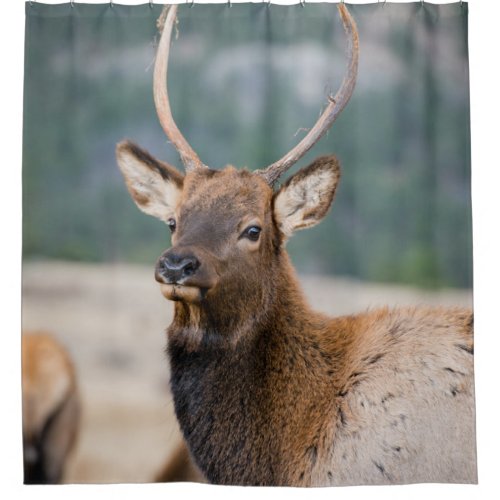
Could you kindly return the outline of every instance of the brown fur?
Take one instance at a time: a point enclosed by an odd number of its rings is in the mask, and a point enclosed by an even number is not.
[[[80,405],[74,368],[68,353],[51,335],[44,333],[25,333],[22,338],[22,368],[23,414],[24,472],[24,483],[59,483],[63,475],[65,463],[75,443],[80,417]]]
[[[318,223],[329,208],[339,179],[338,161],[325,156],[297,174],[275,193],[258,175],[228,167],[222,171],[199,170],[186,174],[172,215],[177,221],[171,248],[164,253],[159,262],[173,253],[195,255],[201,264],[196,272],[180,282],[173,321],[168,329],[171,382],[177,416],[194,461],[210,482],[224,484],[307,486],[420,482],[476,482],[476,477],[471,310],[426,308],[384,309],[333,319],[313,311],[305,300],[283,244],[294,230]],[[243,235],[248,224],[261,226],[259,241],[251,241]],[[200,288],[199,301],[182,294],[182,286]],[[128,146],[121,144],[122,160]]]

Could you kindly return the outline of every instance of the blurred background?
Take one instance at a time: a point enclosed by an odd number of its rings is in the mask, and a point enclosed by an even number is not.
[[[156,21],[162,7],[74,4],[47,5],[27,2],[23,171],[23,328],[49,330],[67,347],[74,359],[82,394],[83,418],[79,440],[64,480],[71,482],[150,481],[180,440],[169,394],[164,330],[171,318],[171,305],[162,298],[152,276],[155,260],[170,243],[166,225],[139,212],[129,196],[115,162],[114,147],[122,138],[130,138],[159,158],[180,167],[179,158],[157,122],[152,96],[152,71],[157,38]],[[415,4],[373,4],[348,6],[358,24],[360,36],[360,63],[357,87],[347,108],[329,132],[293,170],[300,168],[322,154],[336,154],[342,163],[342,177],[331,211],[319,226],[296,234],[287,246],[313,306],[331,314],[345,314],[380,305],[419,304],[472,305],[472,255],[467,37],[467,4],[426,5]],[[225,5],[180,6],[169,69],[169,93],[177,125],[204,162],[215,169],[230,164],[251,169],[265,167],[289,151],[316,121],[329,93],[335,92],[344,76],[346,39],[334,4],[279,6],[235,4],[230,9]]]

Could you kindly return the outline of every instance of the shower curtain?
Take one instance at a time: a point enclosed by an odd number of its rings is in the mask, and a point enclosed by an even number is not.
[[[165,356],[166,330],[186,298],[159,292],[155,278],[162,255],[187,231],[175,215],[158,215],[151,199],[142,205],[139,190],[158,181],[151,171],[135,183],[118,163],[121,153],[168,178],[181,179],[153,158],[158,158],[183,173],[177,142],[167,136],[157,116],[153,94],[155,56],[164,19],[157,25],[164,6],[150,2],[138,5],[26,2],[23,162],[23,434],[25,483],[98,483],[170,481],[290,485],[393,484],[412,482],[476,482],[472,355],[472,258],[467,3],[435,4],[420,2],[345,4],[359,32],[359,66],[352,96],[329,130],[272,187],[276,193],[300,182],[286,180],[318,158],[334,154],[340,163],[328,201],[329,176],[319,178],[317,195],[326,208],[315,206],[296,227],[314,225],[321,210],[321,224],[291,236],[285,247],[310,308],[335,318],[379,309],[439,311],[446,319],[430,326],[429,312],[410,328],[408,316],[399,316],[396,331],[412,330],[414,337],[449,329],[448,318],[464,323],[471,335],[469,341],[453,341],[457,349],[435,374],[431,368],[443,343],[439,340],[422,356],[416,343],[410,350],[420,378],[394,391],[382,383],[380,402],[356,396],[332,415],[336,430],[317,439],[334,443],[359,439],[344,449],[307,444],[291,458],[283,441],[247,439],[244,418],[235,439],[219,429],[212,405],[203,411],[204,439],[190,427],[195,403],[172,395],[177,389],[171,349]],[[180,131],[204,164],[219,172],[228,165],[251,172],[273,164],[305,138],[323,112],[339,98],[335,94],[347,73],[349,38],[335,3],[285,5],[230,4],[180,4],[173,26],[168,65],[168,93],[173,117]],[[420,456],[425,431],[402,409],[410,397],[419,406],[419,382],[427,388],[446,385],[446,394],[432,399],[431,405],[465,405],[466,413],[446,416],[447,426],[466,425],[469,437],[454,447],[454,461],[432,469]],[[222,212],[215,212],[218,187],[206,191],[195,233],[218,238],[239,201],[225,195]],[[362,429],[379,413],[392,415],[382,438],[383,461],[364,440]],[[389,355],[389,343],[356,375],[352,395],[359,389]],[[263,388],[255,378],[251,390],[234,374],[236,408]],[[244,244],[261,244],[269,226],[251,221]],[[252,186],[250,179],[240,184],[229,177],[219,185],[233,196]],[[245,309],[234,299],[224,301],[225,313],[241,316]],[[197,381],[188,391],[199,405],[207,396]],[[255,275],[249,273],[239,290],[250,297]],[[213,252],[219,276],[227,272],[220,253]],[[259,277],[263,287],[277,286],[274,274]],[[316,429],[313,409],[306,420],[308,430]],[[402,371],[394,354],[391,378]],[[411,477],[401,471],[409,466],[422,472]],[[336,406],[345,395],[341,389],[331,397]],[[236,465],[232,460],[243,448],[246,454]],[[431,429],[438,444],[444,439],[439,430]],[[283,427],[293,421],[298,399]],[[209,265],[196,253],[196,267]],[[300,189],[315,189],[316,177]],[[307,471],[295,465],[307,456]],[[254,463],[268,464],[263,476]],[[226,390],[221,389],[216,398],[220,406]],[[276,472],[287,459],[286,474]],[[470,364],[467,373],[456,356]],[[355,404],[374,408],[357,412]],[[195,272],[192,261],[182,272]],[[268,224],[280,224],[276,213]],[[274,423],[263,417],[263,428]],[[289,230],[282,223],[280,237]]]

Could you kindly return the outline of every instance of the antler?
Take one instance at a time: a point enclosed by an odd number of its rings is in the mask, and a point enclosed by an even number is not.
[[[347,74],[344,78],[341,86],[334,97],[328,95],[328,105],[314,126],[308,133],[293,149],[280,159],[263,170],[258,170],[255,172],[263,177],[271,186],[286,171],[311,149],[311,148],[327,131],[342,111],[348,102],[353,92],[355,86],[357,74],[359,54],[359,38],[356,24],[354,20],[343,3],[339,3],[338,8],[346,33],[349,37],[348,50],[348,70]]]
[[[158,20],[158,27],[161,32],[154,69],[154,82],[153,87],[155,104],[160,123],[164,131],[179,153],[182,161],[187,172],[200,168],[208,168],[201,161],[179,130],[172,116],[168,95],[167,84],[167,73],[171,34],[176,19],[177,5],[165,6]]]
[[[347,104],[354,90],[357,74],[359,54],[359,39],[356,23],[342,2],[338,7],[345,31],[349,38],[348,49],[348,70],[340,88],[334,97],[328,95],[328,104],[318,120],[305,137],[289,152],[279,160],[263,170],[257,170],[256,173],[260,175],[271,185],[285,172],[312,148],[312,147],[327,131]],[[161,33],[154,70],[154,100],[159,120],[166,134],[178,151],[187,172],[200,168],[208,168],[201,161],[179,130],[172,117],[167,88],[167,77],[168,61],[171,35],[177,12],[177,5],[166,6],[157,22]]]

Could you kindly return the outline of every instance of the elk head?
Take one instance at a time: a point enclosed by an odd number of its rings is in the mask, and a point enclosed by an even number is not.
[[[117,159],[132,198],[141,210],[164,221],[172,232],[172,246],[161,255],[156,266],[156,279],[161,283],[162,293],[169,299],[210,309],[211,318],[227,310],[240,321],[255,317],[257,309],[264,314],[272,297],[271,289],[275,286],[288,262],[283,246],[287,238],[296,230],[314,225],[320,221],[330,206],[339,178],[339,165],[334,156],[319,158],[293,176],[278,190],[273,189],[274,183],[322,137],[348,102],[355,85],[358,62],[358,37],[355,23],[344,5],[339,3],[339,10],[349,40],[348,71],[335,97],[329,96],[327,105],[317,122],[297,146],[282,158],[265,169],[253,172],[229,166],[221,170],[213,170],[204,165],[179,131],[171,114],[166,84],[167,66],[171,33],[176,16],[177,6],[166,7],[159,20],[161,34],[154,71],[154,98],[159,119],[166,134],[178,151],[186,171],[184,175],[172,166],[158,160],[130,142],[124,141],[117,146]],[[218,318],[219,322],[229,325],[232,321],[227,314]]]

